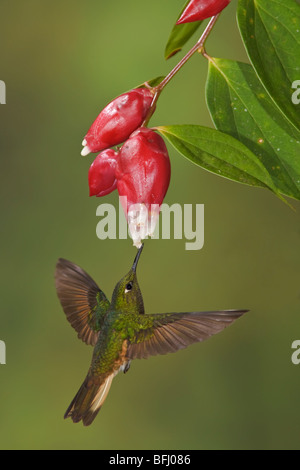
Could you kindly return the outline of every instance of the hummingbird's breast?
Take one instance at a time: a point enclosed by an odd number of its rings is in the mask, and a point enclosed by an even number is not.
[[[95,346],[91,365],[93,373],[100,375],[107,375],[126,368],[128,362],[126,357],[127,353],[127,348],[128,342],[126,336],[126,328],[124,328],[124,322],[123,315],[116,312],[110,312],[107,316],[101,329],[98,340]]]

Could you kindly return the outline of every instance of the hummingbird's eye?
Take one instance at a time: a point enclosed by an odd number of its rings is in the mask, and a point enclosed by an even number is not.
[[[130,282],[126,285],[125,289],[125,293],[129,292],[132,288],[132,282]]]

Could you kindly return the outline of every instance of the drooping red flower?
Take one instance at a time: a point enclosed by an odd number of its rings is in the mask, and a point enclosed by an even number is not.
[[[104,196],[110,193],[117,188],[117,182],[116,178],[115,173],[117,162],[118,152],[116,152],[112,149],[108,149],[103,151],[96,157],[89,170],[88,177],[90,196],[97,196],[99,197]]]
[[[230,0],[191,0],[183,12],[176,24],[180,24],[198,21],[214,16],[221,12],[230,2]]]
[[[141,125],[147,114],[152,102],[153,96],[152,92],[146,88],[137,88],[121,95],[109,103],[100,113],[88,131],[82,143],[84,147],[81,153],[84,156],[92,152],[97,152],[117,145],[123,142]]]
[[[163,139],[155,132],[148,128],[139,128],[130,137],[121,148],[116,168],[117,187],[120,198],[128,223],[130,232],[134,242],[137,247],[141,247],[141,240],[149,236],[153,235],[156,223],[159,215],[160,207],[163,201],[169,186],[171,170],[169,157],[167,149]]]

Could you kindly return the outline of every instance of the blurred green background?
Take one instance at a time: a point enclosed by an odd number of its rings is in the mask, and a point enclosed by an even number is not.
[[[0,448],[5,449],[244,449],[300,448],[300,411],[299,404],[300,366],[291,364],[292,342],[300,338],[300,249],[300,203],[292,201],[295,212],[266,190],[250,188],[213,175],[193,165],[169,147],[172,166],[172,179],[165,203],[203,203],[205,207],[205,244],[201,251],[185,251],[185,240],[152,240],[146,242],[138,273],[147,312],[156,312],[247,308],[252,311],[226,331],[203,344],[194,345],[178,353],[133,363],[128,374],[116,377],[105,405],[90,428],[63,419],[64,412],[83,381],[90,363],[92,349],[81,342],[65,319],[54,288],[54,273],[57,257],[64,257],[82,266],[110,297],[116,282],[128,271],[136,252],[130,240],[99,240],[96,235],[96,209],[101,202],[119,204],[116,192],[102,199],[88,197],[87,172],[94,156],[80,157],[81,140],[99,111],[114,97],[148,79],[169,72],[183,54],[164,62],[164,47],[183,0],[142,2],[137,0],[107,2],[99,0],[14,0],[0,3],[0,77],[7,85],[7,104],[0,106],[1,194],[1,290],[0,339],[6,342],[8,364],[0,366]],[[206,60],[196,54],[162,93],[151,125],[199,124],[213,127],[205,103],[204,89],[207,69]],[[220,19],[207,45],[208,52],[214,56],[247,61],[235,21],[236,0],[232,2]]]

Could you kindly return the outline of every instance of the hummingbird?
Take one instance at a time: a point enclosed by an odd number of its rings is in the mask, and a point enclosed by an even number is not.
[[[79,339],[94,347],[91,364],[84,381],[65,413],[64,418],[70,417],[74,423],[82,421],[85,426],[91,425],[102,406],[108,394],[113,379],[119,371],[127,372],[133,359],[145,359],[151,356],[175,352],[188,346],[193,343],[204,341],[213,335],[220,332],[244,314],[248,310],[225,310],[221,311],[145,314],[143,299],[138,282],[136,272],[139,259],[143,248],[142,244],[136,255],[131,269],[116,285],[113,292],[111,302],[90,276],[81,268],[68,260],[60,258],[56,266],[55,279],[57,294],[68,321],[77,333]]]

